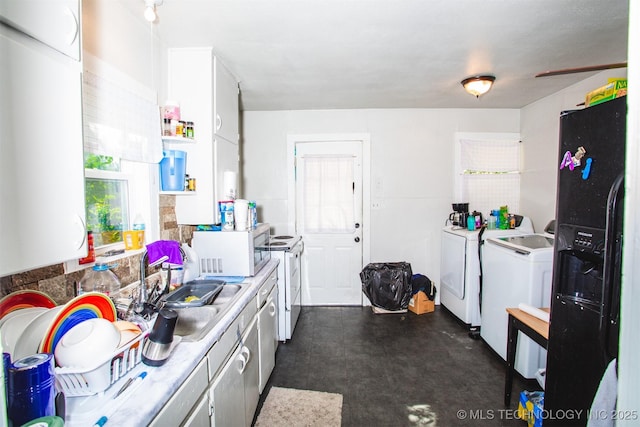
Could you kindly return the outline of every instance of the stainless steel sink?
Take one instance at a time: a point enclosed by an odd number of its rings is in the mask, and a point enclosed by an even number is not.
[[[219,306],[228,304],[235,297],[242,287],[241,285],[237,284],[225,284],[222,289],[219,293],[214,299],[211,304],[215,306]]]
[[[207,334],[224,315],[233,304],[243,286],[236,284],[225,284],[221,292],[215,298],[210,305],[174,309],[178,314],[178,318],[174,332],[175,335],[181,336],[183,341],[199,341],[207,335]]]

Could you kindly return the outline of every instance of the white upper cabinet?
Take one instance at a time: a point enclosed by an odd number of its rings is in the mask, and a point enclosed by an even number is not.
[[[215,125],[215,134],[231,142],[238,143],[239,137],[239,100],[238,102],[239,94],[238,84],[235,78],[221,62],[218,58],[214,58],[214,103]]]
[[[86,256],[86,229],[85,225],[81,82],[81,64],[22,33],[0,23],[0,142],[0,276],[11,274]],[[18,10],[7,6],[16,3],[2,0],[2,12]],[[50,17],[52,26],[56,20]]]
[[[182,120],[194,121],[195,144],[173,144],[165,142],[165,148],[185,151],[187,155],[186,162],[186,173],[196,180],[196,193],[176,197],[176,216],[179,224],[214,224],[219,222],[217,202],[223,199],[223,176],[225,171],[232,171],[238,174],[239,166],[238,127],[239,118],[237,81],[220,63],[214,55],[212,48],[177,48],[168,50],[168,98],[180,105]],[[224,130],[224,134],[216,133]]]
[[[80,60],[80,0],[1,0],[0,5],[0,17],[12,26],[55,49],[76,60]]]

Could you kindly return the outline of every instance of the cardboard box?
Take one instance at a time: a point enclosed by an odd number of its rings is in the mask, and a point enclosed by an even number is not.
[[[586,95],[585,104],[586,107],[595,105],[623,96],[627,94],[627,79],[623,78],[609,78],[607,84],[590,92]]]
[[[408,309],[418,315],[435,311],[435,302],[428,299],[427,295],[423,291],[419,291],[410,299]]]

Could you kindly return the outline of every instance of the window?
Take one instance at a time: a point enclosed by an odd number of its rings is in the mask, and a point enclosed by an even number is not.
[[[478,133],[456,133],[456,164],[457,168],[456,179],[456,202],[468,202],[470,211],[480,211],[486,218],[492,210],[507,205],[510,213],[518,213],[520,200],[521,158],[521,146],[519,134],[511,133],[490,134]]]
[[[128,187],[129,176],[121,172],[120,161],[115,157],[85,153],[85,200],[87,229],[94,233],[94,246],[98,248],[110,244],[122,242],[122,232],[131,228],[129,224]]]
[[[139,214],[146,223],[145,238],[147,242],[158,238],[158,163],[162,157],[162,145],[160,123],[160,111],[156,101],[156,92],[93,56],[86,54],[83,61],[83,113],[85,168],[85,200],[87,229],[93,232],[97,257],[110,249],[124,249],[123,232],[132,228],[132,222]],[[78,264],[77,260],[71,260],[64,264],[68,273],[86,267]]]

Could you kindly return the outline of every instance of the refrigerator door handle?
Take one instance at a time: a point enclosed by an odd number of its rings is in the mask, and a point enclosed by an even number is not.
[[[606,222],[605,247],[603,272],[602,291],[602,300],[600,314],[600,331],[606,332],[600,336],[608,341],[609,325],[609,320],[611,312],[612,295],[616,292],[619,292],[619,283],[614,278],[615,266],[617,251],[622,245],[617,240],[616,218],[623,213],[618,208],[624,181],[624,173],[617,176],[612,185],[609,192],[607,201]],[[615,285],[617,289],[611,289]]]

